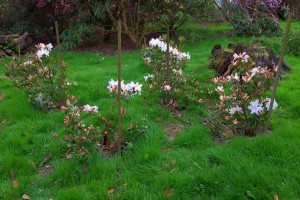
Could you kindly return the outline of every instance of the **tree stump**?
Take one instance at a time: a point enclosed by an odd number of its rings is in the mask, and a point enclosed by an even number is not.
[[[278,64],[279,58],[276,54],[271,48],[263,46],[260,42],[255,43],[247,44],[244,43],[230,44],[229,43],[228,48],[233,51],[227,51],[223,49],[219,44],[215,45],[212,50],[212,56],[209,58],[210,62],[209,67],[215,69],[220,76],[222,76],[229,72],[231,74],[230,66],[233,59],[233,54],[235,53],[239,54],[245,52],[250,56],[251,60],[251,66],[252,68],[260,66],[261,67],[267,67],[270,69],[274,69],[272,68]],[[291,67],[285,62],[283,62],[282,73],[284,74],[291,70]]]

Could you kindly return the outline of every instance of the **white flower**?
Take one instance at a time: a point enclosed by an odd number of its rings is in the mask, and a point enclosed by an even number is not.
[[[239,107],[237,104],[236,108],[235,106],[236,112],[243,112],[241,107]]]
[[[38,57],[39,58],[43,57],[45,55],[47,57],[49,57],[50,51],[46,49],[41,49],[39,50],[38,50],[36,54]]]
[[[28,66],[32,64],[33,62],[30,60],[28,60],[22,64],[25,66]]]
[[[244,52],[239,54],[235,53],[233,54],[234,60],[234,61],[238,59],[241,59],[243,63],[244,62],[248,62],[249,54],[248,56],[246,52]]]
[[[47,46],[46,44],[46,48],[50,51],[52,51],[53,47],[51,43],[50,42]]]
[[[251,77],[255,76],[256,74],[260,72],[260,68],[258,67],[256,67],[250,70],[251,72]]]
[[[271,99],[269,98],[267,98],[263,101],[266,102],[265,105],[265,107],[269,110],[270,105],[271,101]],[[274,100],[272,110],[275,110],[278,106],[278,105],[275,99]]]
[[[181,69],[177,71],[179,75],[182,75],[182,69]]]
[[[242,56],[243,56],[242,58],[242,62],[248,62],[249,55],[246,54],[246,52],[243,52]]]
[[[118,81],[114,81],[112,78],[110,82],[109,80],[109,84],[107,88],[108,88],[110,92],[116,91],[118,87]]]
[[[235,107],[232,107],[228,110],[231,115],[235,114],[236,110]]]
[[[144,76],[145,81],[148,81],[146,80],[150,79],[154,78],[154,75],[150,74],[146,74],[148,75]]]
[[[235,75],[233,77],[236,81],[240,81],[240,78],[236,72]]]
[[[228,108],[228,112],[232,115],[236,113],[237,112],[242,112],[242,108],[237,105],[238,106],[232,107],[229,109]]]
[[[165,85],[164,88],[165,91],[170,91],[171,90],[171,86],[169,85]]]
[[[98,113],[98,107],[96,106],[91,106],[87,104],[88,105],[84,105],[83,107],[83,111],[86,112],[93,112]]]
[[[259,103],[259,100],[254,100],[256,101],[250,102],[250,106],[247,108],[251,111],[250,114],[254,114],[254,113],[258,115],[259,113],[263,111],[263,108],[261,103]]]
[[[219,93],[223,93],[224,91],[224,90],[223,86],[219,86],[214,90]]]
[[[161,42],[158,38],[154,39],[153,37],[149,42],[149,46],[151,47],[155,47],[159,45]]]
[[[129,84],[133,87],[132,88],[133,91],[139,93],[137,94],[141,94],[141,92],[142,84],[137,83],[139,82],[136,83],[132,82]]]

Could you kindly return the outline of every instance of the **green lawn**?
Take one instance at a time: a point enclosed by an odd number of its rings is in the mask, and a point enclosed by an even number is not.
[[[141,119],[147,115],[148,132],[133,142],[133,146],[122,156],[107,157],[94,152],[94,159],[87,161],[88,172],[84,173],[82,169],[83,164],[75,160],[66,160],[56,141],[52,138],[52,134],[63,129],[63,119],[65,115],[61,112],[41,113],[28,103],[25,93],[13,87],[11,81],[4,77],[5,70],[3,66],[5,62],[1,62],[0,92],[1,98],[0,107],[0,199],[6,200],[21,199],[23,194],[29,195],[31,199],[48,200],[51,196],[54,200],[89,199],[202,199],[262,200],[273,199],[273,195],[278,195],[280,200],[293,200],[300,199],[300,78],[300,58],[288,55],[284,58],[293,68],[292,72],[284,76],[284,80],[280,84],[277,99],[280,108],[274,112],[271,125],[273,129],[272,133],[264,134],[251,138],[237,136],[229,143],[221,145],[214,141],[199,117],[205,114],[201,106],[190,106],[181,120],[175,119],[168,111],[140,96],[129,102],[127,120]],[[79,85],[71,94],[79,96],[82,104],[98,105],[100,110],[106,110],[110,103],[110,99],[106,88],[109,80],[117,78],[117,56],[107,56],[89,53],[83,53],[63,52],[63,59],[69,63],[67,71],[67,78],[72,81],[77,81]],[[280,46],[280,38],[253,38],[221,37],[219,34],[231,30],[229,25],[212,26],[204,29],[194,24],[191,28],[194,31],[205,32],[204,36],[196,42],[186,41],[184,51],[189,51],[192,57],[185,72],[195,72],[197,77],[203,81],[209,81],[216,74],[206,66],[213,45],[219,43],[226,47],[229,42],[248,42],[261,39],[276,48]],[[123,69],[123,77],[126,82],[133,80],[144,84],[143,74],[150,71],[141,58],[141,53],[124,53],[122,57]],[[171,142],[168,142],[164,129],[165,125],[170,122],[185,126],[184,130]],[[47,176],[39,175],[40,165],[45,155],[51,151],[54,155],[48,164],[54,167],[54,171]],[[16,180],[20,183],[17,188],[13,188],[11,174],[12,170],[16,175]],[[110,188],[115,189],[111,198],[108,194]],[[292,24],[300,28],[300,22]]]

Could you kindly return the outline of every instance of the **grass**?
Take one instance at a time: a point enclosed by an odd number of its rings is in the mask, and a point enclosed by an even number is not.
[[[128,107],[128,116],[129,120],[139,119],[147,115],[149,130],[147,134],[137,139],[122,158],[118,156],[106,157],[94,152],[94,159],[87,161],[88,173],[83,173],[82,168],[83,164],[75,160],[66,160],[56,143],[52,138],[52,133],[57,132],[63,128],[63,113],[54,112],[46,114],[39,112],[29,105],[25,94],[12,86],[11,82],[3,76],[0,77],[0,92],[6,95],[0,103],[0,119],[7,119],[6,123],[0,125],[0,179],[0,199],[8,200],[21,199],[23,194],[29,195],[32,199],[47,200],[51,197],[56,200],[77,199],[208,199],[218,200],[232,199],[272,199],[276,193],[280,199],[300,200],[300,104],[299,100],[300,88],[299,82],[300,70],[300,62],[299,58],[288,55],[285,59],[293,68],[292,72],[286,75],[280,85],[277,98],[280,108],[275,111],[272,120],[273,133],[250,138],[237,136],[229,143],[221,145],[215,142],[201,121],[197,116],[203,113],[202,109],[194,106],[190,108],[181,121],[174,119],[168,111],[162,109],[156,104],[142,97],[134,98]],[[79,87],[71,93],[80,97],[80,102],[99,106],[99,110],[105,110],[110,103],[106,90],[107,82],[117,77],[117,57],[88,53],[64,52],[63,59],[70,64],[67,71],[69,81],[78,81]],[[197,77],[203,81],[208,80],[215,75],[214,71],[207,68],[206,64],[212,47],[218,42],[225,47],[231,42],[251,42],[254,38],[221,37],[219,33],[229,31],[230,27],[226,25],[208,27],[209,33],[197,42],[187,41],[185,45],[185,51],[189,51],[192,57],[187,71],[196,73]],[[122,57],[124,81],[143,81],[143,75],[150,70],[143,62],[139,53],[125,53]],[[168,141],[163,129],[169,121],[179,124],[184,124],[186,128],[172,142]],[[55,170],[48,176],[38,175],[39,166],[48,152],[53,152],[53,157],[49,163]],[[12,185],[11,170],[16,174],[16,179],[20,184],[16,189]],[[257,38],[269,41],[278,46],[280,45],[280,38]],[[200,26],[192,25],[193,31],[203,30]],[[109,197],[108,190],[114,188],[113,196]],[[4,67],[0,67],[1,74],[5,73]],[[192,125],[186,125],[185,121],[189,120]],[[299,28],[300,23],[293,24]]]

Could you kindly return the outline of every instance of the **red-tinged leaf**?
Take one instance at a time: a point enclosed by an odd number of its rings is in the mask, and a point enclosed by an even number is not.
[[[174,191],[170,190],[165,190],[164,192],[167,197],[170,197],[174,195]]]
[[[18,188],[19,186],[19,182],[17,180],[13,180],[12,183],[12,184],[14,188]]]
[[[274,200],[279,200],[278,196],[276,194],[274,197]]]

